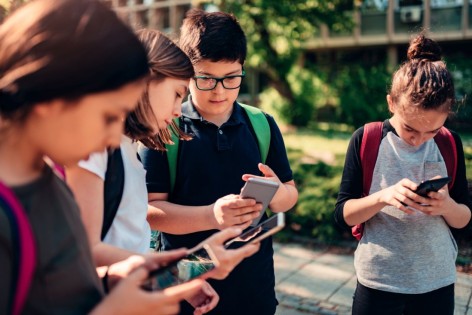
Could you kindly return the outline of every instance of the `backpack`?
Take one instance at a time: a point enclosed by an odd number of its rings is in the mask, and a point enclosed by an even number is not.
[[[9,308],[12,315],[17,315],[21,313],[30,288],[34,272],[36,267],[37,253],[36,245],[33,232],[27,216],[22,206],[12,191],[5,184],[0,183],[0,208],[3,208],[10,223],[11,231],[13,263],[12,264],[12,280],[10,292],[14,293],[11,297]]]
[[[262,163],[265,163],[269,150],[271,136],[269,124],[265,115],[261,110],[255,107],[239,103],[245,111],[249,119],[257,139]],[[172,140],[174,144],[166,145],[170,177],[170,191],[173,191],[175,183],[177,167],[177,158],[179,146],[179,137],[172,132]],[[178,117],[174,120],[178,126]]]
[[[123,195],[125,175],[124,170],[124,166],[120,148],[119,147],[115,149],[108,149],[108,157],[104,183],[104,211],[102,228],[101,233],[101,240],[104,239],[112,224],[120,204]]]
[[[363,179],[363,190],[362,197],[369,195],[374,170],[382,137],[383,122],[372,122],[364,125],[364,130],[360,150],[360,158],[362,167]],[[446,128],[442,127],[434,138],[439,150],[445,161],[448,176],[452,178],[451,182],[448,185],[448,189],[451,190],[454,184],[457,170],[457,151],[455,139],[450,131]],[[362,238],[364,227],[364,223],[352,226],[352,234],[358,241]]]

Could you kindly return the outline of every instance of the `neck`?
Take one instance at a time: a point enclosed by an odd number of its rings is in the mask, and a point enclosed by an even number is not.
[[[32,181],[40,176],[44,166],[44,162],[42,155],[22,133],[20,128],[10,128],[12,129],[2,131],[0,134],[0,180],[8,186],[14,186],[26,184]]]

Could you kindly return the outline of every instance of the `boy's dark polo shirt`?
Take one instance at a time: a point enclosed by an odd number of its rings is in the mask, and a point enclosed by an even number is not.
[[[205,121],[190,102],[183,103],[181,125],[182,130],[192,135],[193,139],[189,141],[180,141],[175,185],[174,190],[170,195],[169,201],[177,204],[197,206],[213,204],[220,197],[230,194],[239,194],[244,183],[242,174],[251,174],[262,175],[257,166],[261,161],[257,139],[244,109],[235,102],[233,112],[228,121],[219,128],[212,123]],[[229,277],[221,281],[210,281],[220,295],[220,301],[216,309],[210,314],[274,314],[276,303],[274,288],[273,252],[271,239],[267,239],[261,245],[259,252],[245,260],[233,270]],[[147,187],[149,192],[169,192],[169,173],[167,157],[165,153],[142,148],[140,155],[147,172]],[[266,115],[271,129],[271,142],[266,162],[274,171],[282,182],[287,182],[293,179],[281,133],[274,120],[270,115]],[[217,230],[212,230],[182,235],[163,234],[163,245],[165,250],[183,247],[192,248]]]

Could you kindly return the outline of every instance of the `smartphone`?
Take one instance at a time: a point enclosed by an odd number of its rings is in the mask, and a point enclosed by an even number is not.
[[[451,181],[451,177],[442,177],[444,178],[433,179],[424,181],[420,183],[416,190],[414,191],[415,193],[424,197],[428,197],[428,193],[432,191],[437,191],[443,187]]]
[[[242,198],[252,198],[263,205],[263,210],[261,210],[260,214],[251,224],[251,226],[256,226],[260,221],[263,215],[265,210],[268,206],[273,197],[277,191],[279,186],[279,183],[268,180],[257,178],[249,178],[248,180],[242,189],[240,194]]]
[[[237,237],[232,239],[225,243],[225,248],[231,248],[231,245],[235,246],[237,242],[242,243],[242,242],[248,244],[253,243],[257,243],[281,230],[285,225],[285,213],[277,213],[261,223],[254,227],[250,227]]]
[[[205,244],[197,247],[184,257],[170,263],[169,265],[162,267],[150,272],[148,277],[142,285],[142,288],[148,291],[162,290],[166,288],[192,280],[214,269],[219,264],[210,247]]]

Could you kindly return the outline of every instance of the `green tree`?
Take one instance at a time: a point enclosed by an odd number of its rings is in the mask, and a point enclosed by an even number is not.
[[[312,104],[308,103],[304,97],[295,91],[293,85],[289,79],[289,74],[294,71],[303,50],[303,45],[306,41],[320,36],[321,25],[326,25],[330,30],[339,31],[349,29],[353,26],[353,22],[346,12],[352,8],[352,0],[334,0],[330,1],[318,0],[214,0],[215,4],[223,11],[232,13],[237,17],[246,33],[248,42],[248,65],[267,76],[270,86],[274,87],[286,100],[289,107],[284,113],[288,122],[298,126],[304,126],[311,120],[314,108]]]

